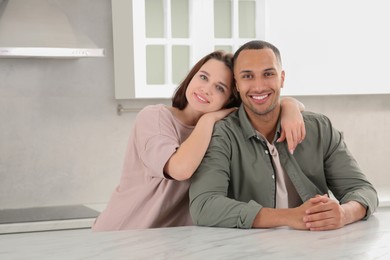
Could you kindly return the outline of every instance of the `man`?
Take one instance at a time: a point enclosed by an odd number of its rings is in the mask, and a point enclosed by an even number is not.
[[[345,144],[341,133],[332,127],[330,120],[323,115],[303,111],[306,133],[306,137],[293,153],[289,152],[285,142],[281,143],[276,142],[280,134],[280,92],[284,82],[285,74],[282,67],[279,50],[271,44],[263,41],[251,41],[239,48],[234,56],[234,75],[237,89],[242,100],[241,107],[215,126],[213,136],[207,152],[201,164],[193,177],[190,189],[190,210],[194,223],[198,225],[246,228],[268,228],[286,226],[296,229],[311,230],[330,230],[339,228],[362,219],[367,219],[379,205],[376,191],[361,170]],[[337,200],[328,197],[329,189]]]

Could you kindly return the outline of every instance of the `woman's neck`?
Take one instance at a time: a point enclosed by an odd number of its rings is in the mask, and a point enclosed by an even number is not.
[[[178,110],[180,109],[174,107],[170,107],[170,109],[175,117],[180,121],[186,125],[195,126],[200,118],[203,114],[202,114],[191,109],[187,106],[185,109],[181,110]]]

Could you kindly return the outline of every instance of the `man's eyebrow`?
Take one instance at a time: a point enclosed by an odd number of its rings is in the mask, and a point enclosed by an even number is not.
[[[253,71],[250,70],[243,70],[239,72],[240,74],[243,73],[249,73]]]
[[[271,71],[275,71],[277,69],[273,67],[265,69],[264,68],[263,72]],[[251,73],[254,71],[250,70],[243,70],[239,72],[240,74],[243,73]]]

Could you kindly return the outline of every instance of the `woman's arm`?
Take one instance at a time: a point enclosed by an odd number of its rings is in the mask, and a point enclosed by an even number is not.
[[[225,109],[214,112],[204,114],[199,120],[190,136],[184,141],[173,155],[169,159],[164,168],[164,173],[177,180],[185,180],[190,178],[198,167],[204,156],[210,142],[215,122],[223,118],[236,109],[237,108],[231,108],[229,109]]]
[[[282,132],[280,137],[276,142],[281,142],[287,139],[288,147],[292,155],[297,145],[302,142],[305,137],[306,133],[303,118],[301,112],[305,110],[305,106],[300,102],[294,98],[289,97],[285,97],[281,99],[281,122]]]

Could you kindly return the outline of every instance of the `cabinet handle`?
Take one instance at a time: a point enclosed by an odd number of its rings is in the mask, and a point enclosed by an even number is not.
[[[140,108],[126,108],[124,107],[120,104],[118,104],[117,109],[117,113],[119,116],[123,113],[130,112],[138,112],[142,109]]]

